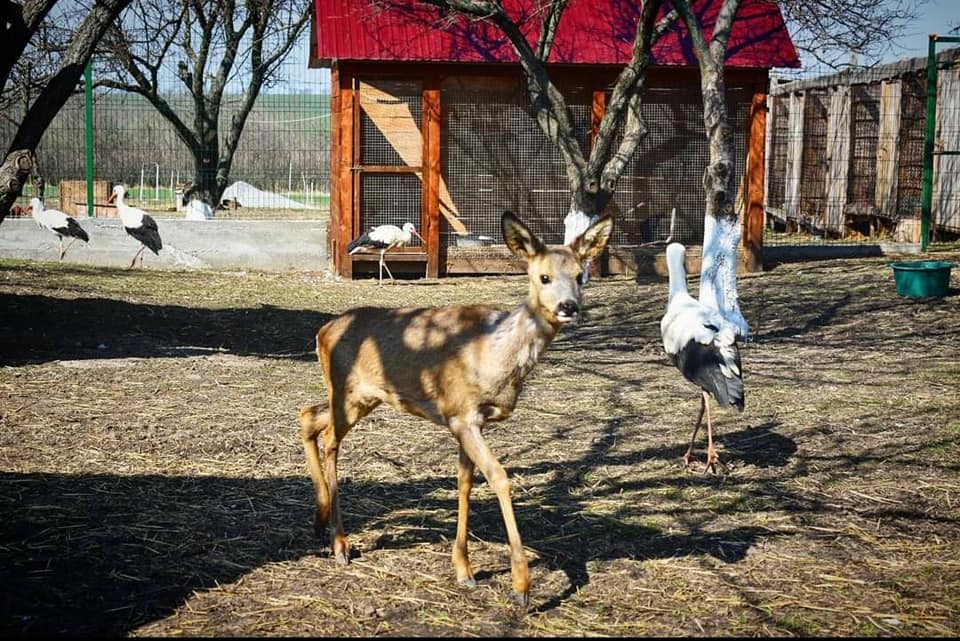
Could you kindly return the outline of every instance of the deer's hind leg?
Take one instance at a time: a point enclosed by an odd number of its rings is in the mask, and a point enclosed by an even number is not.
[[[467,544],[470,496],[473,484],[473,478],[475,466],[466,451],[461,446],[459,450],[458,473],[458,515],[456,537],[452,552],[452,557],[458,583],[471,587],[476,587],[476,582],[469,559]]]
[[[316,510],[314,528],[318,536],[322,534],[329,524],[330,510],[330,497],[328,485],[325,478],[321,452],[317,441],[328,429],[330,421],[329,405],[326,401],[314,405],[304,406],[299,411],[301,427],[301,437],[306,457],[309,472],[314,485],[316,496]]]
[[[345,565],[349,563],[350,549],[343,528],[339,497],[337,467],[339,444],[355,423],[365,416],[381,403],[380,399],[352,397],[343,400],[335,396],[332,404],[323,403],[301,409],[301,434],[311,474],[314,481],[317,497],[317,508],[315,527],[319,536],[325,527],[329,528],[331,550],[338,564]],[[323,439],[322,456],[319,449],[318,437]]]

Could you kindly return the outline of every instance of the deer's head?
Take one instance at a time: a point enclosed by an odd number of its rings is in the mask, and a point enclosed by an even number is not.
[[[529,301],[537,313],[551,324],[557,325],[575,320],[580,316],[583,263],[599,255],[607,245],[612,231],[612,218],[606,215],[593,224],[569,245],[548,248],[538,237],[511,212],[505,210],[501,219],[501,228],[506,244],[515,255],[528,261]]]

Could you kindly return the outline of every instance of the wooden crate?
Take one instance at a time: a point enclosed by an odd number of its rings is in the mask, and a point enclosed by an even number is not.
[[[60,209],[69,215],[76,217],[87,217],[88,213],[87,200],[87,184],[85,180],[64,180],[59,182],[60,194]],[[94,217],[117,217],[115,205],[106,202],[112,192],[113,184],[108,181],[93,181],[94,195]]]

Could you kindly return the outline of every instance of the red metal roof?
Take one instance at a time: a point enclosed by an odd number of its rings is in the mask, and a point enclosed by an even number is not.
[[[517,63],[516,55],[507,38],[489,23],[415,3],[391,0],[314,0],[316,9],[314,54],[322,63],[334,60],[369,61],[489,62]],[[571,0],[560,25],[550,59],[552,63],[624,65],[630,58],[640,6],[635,0]],[[748,68],[799,67],[799,59],[775,0],[742,0],[730,37],[726,66]],[[687,30],[679,22],[653,48],[653,65],[697,65]],[[540,21],[535,9],[543,0],[504,0],[504,6],[534,44]],[[709,38],[722,0],[703,0],[697,10]]]

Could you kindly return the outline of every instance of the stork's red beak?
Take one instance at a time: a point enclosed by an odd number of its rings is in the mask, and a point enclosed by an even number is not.
[[[110,203],[114,202],[114,201],[116,197],[116,192],[113,192],[108,198],[106,202],[109,204]]]
[[[414,229],[413,228],[412,232],[416,237],[420,239],[421,242],[425,245],[426,245],[426,241],[425,240],[421,235],[421,234]]]

